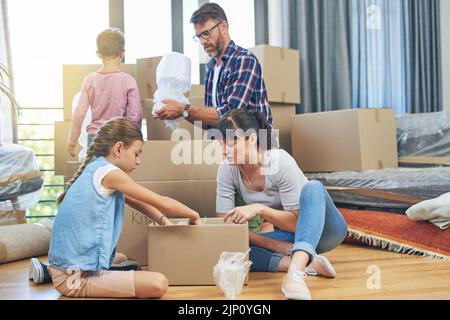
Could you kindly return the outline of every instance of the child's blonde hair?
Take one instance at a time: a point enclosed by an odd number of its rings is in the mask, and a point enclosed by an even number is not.
[[[124,35],[119,29],[115,28],[110,28],[103,31],[98,35],[96,40],[98,53],[103,58],[117,58],[120,54],[124,48],[125,44],[125,40]]]
[[[129,147],[133,142],[138,140],[143,141],[143,136],[139,127],[133,122],[124,118],[115,118],[105,123],[100,129],[89,148],[85,159],[70,181],[67,183],[65,191],[58,197],[57,202],[58,204],[62,202],[67,191],[82,173],[88,164],[92,161],[94,157],[107,156],[114,145],[118,142],[123,142],[125,148]]]

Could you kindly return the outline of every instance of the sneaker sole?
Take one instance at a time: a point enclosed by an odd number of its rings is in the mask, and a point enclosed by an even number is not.
[[[323,276],[331,278],[335,278],[336,276],[336,272],[335,270],[329,261],[325,256],[317,256],[316,259],[320,259],[321,262],[324,263],[327,269],[327,271],[331,274],[329,275],[323,275]]]
[[[32,257],[29,270],[29,280],[33,280],[36,284],[41,284],[43,281],[43,277],[44,277],[42,268],[40,263],[38,259]]]

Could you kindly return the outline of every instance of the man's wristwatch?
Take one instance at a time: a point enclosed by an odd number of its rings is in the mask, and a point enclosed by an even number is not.
[[[186,104],[184,108],[184,110],[182,114],[183,116],[183,118],[185,118],[189,117],[189,109],[191,106],[190,104]]]

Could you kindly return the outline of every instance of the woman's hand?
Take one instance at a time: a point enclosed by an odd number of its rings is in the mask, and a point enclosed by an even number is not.
[[[161,221],[161,225],[167,226],[174,225],[174,223],[167,218],[168,217],[163,216]]]
[[[224,222],[228,221],[226,220],[230,220],[233,222],[237,224],[243,224],[247,222],[254,217],[261,214],[262,213],[264,209],[264,205],[260,204],[253,204],[249,205],[237,207],[227,212],[227,213],[224,218]]]
[[[194,211],[195,213],[195,215],[191,218],[189,220],[189,224],[192,225],[198,225],[202,224],[202,219],[201,219],[199,214],[198,213]]]

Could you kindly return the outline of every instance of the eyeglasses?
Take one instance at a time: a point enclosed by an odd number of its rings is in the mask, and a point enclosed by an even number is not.
[[[200,42],[200,38],[207,40],[210,36],[211,35],[211,31],[218,27],[223,21],[221,21],[209,29],[202,32],[193,36],[193,38],[196,42]]]

